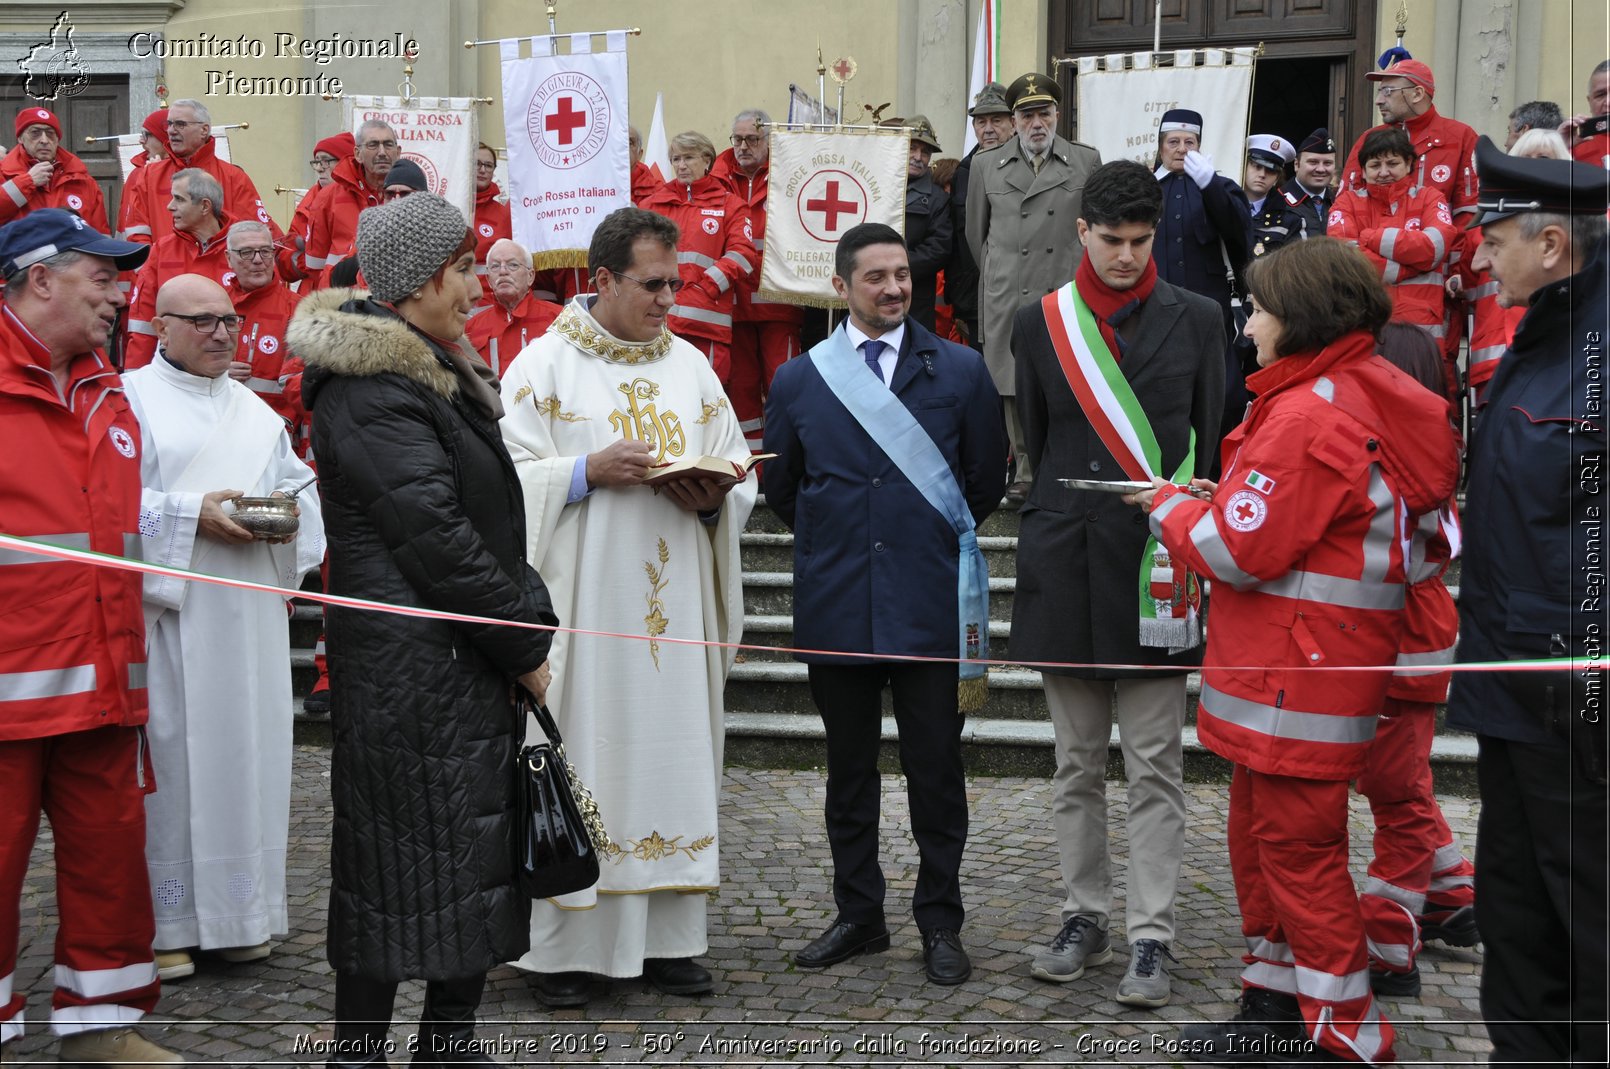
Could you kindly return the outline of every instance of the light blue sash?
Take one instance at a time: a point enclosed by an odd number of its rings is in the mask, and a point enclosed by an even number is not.
[[[948,463],[926,431],[895,394],[874,375],[850,343],[846,331],[840,327],[810,351],[809,358],[835,396],[931,506],[949,522],[958,536],[958,604],[960,680],[974,680],[986,677],[986,665],[979,662],[988,632],[988,574],[985,559],[978,545],[973,517]]]

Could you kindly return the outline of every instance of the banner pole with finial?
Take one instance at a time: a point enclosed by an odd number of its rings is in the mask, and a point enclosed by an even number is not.
[[[546,14],[549,26],[550,35],[556,34],[556,12],[557,0],[549,0],[546,4]]]
[[[1162,0],[1156,0],[1154,12],[1154,53],[1160,53],[1161,23],[1163,15],[1162,6]]]
[[[819,88],[818,99],[824,113],[823,118],[825,126],[826,99],[825,86],[827,69],[824,60],[820,40],[818,46],[818,64]],[[839,121],[842,122],[842,112],[839,116]]]

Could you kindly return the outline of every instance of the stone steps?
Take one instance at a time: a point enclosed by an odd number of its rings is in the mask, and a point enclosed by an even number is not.
[[[824,762],[821,723],[809,694],[806,667],[781,650],[793,645],[793,537],[762,499],[741,538],[745,610],[743,642],[749,646],[731,672],[726,689],[729,762],[766,767],[810,767]],[[968,718],[963,747],[971,771],[990,774],[1050,774],[1054,766],[1054,746],[1039,672],[1007,666],[991,669],[991,697],[984,709]],[[990,569],[990,659],[1007,660],[1018,523],[1017,511],[1003,507],[980,527],[980,542]],[[299,696],[311,689],[315,678],[312,647],[321,629],[321,609],[314,603],[296,603],[291,616],[293,692]],[[1474,738],[1438,730],[1433,753],[1439,789],[1474,790]],[[1201,676],[1192,672],[1187,681],[1186,741],[1188,774],[1192,779],[1225,777],[1229,766],[1198,744],[1194,726]],[[890,698],[884,695],[884,760],[890,769],[898,768]],[[295,705],[299,737],[327,738],[328,724],[301,713],[299,697]],[[1114,728],[1110,774],[1122,771]],[[1457,562],[1446,578],[1457,599]]]

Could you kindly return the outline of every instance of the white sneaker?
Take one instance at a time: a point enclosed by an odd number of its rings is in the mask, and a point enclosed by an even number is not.
[[[249,963],[267,959],[270,955],[273,944],[266,941],[255,946],[243,947],[220,948],[211,952],[224,961],[233,964]]]
[[[59,1060],[65,1063],[86,1063],[120,1066],[135,1066],[153,1064],[187,1064],[182,1056],[146,1040],[133,1026],[75,1033],[62,1038],[59,1047]]]
[[[157,950],[154,954],[158,977],[165,982],[179,980],[193,976],[196,970],[193,958],[187,950],[177,950],[167,951]]]

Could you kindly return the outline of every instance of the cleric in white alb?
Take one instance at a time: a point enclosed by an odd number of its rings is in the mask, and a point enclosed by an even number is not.
[[[155,906],[157,963],[164,980],[192,974],[188,949],[219,950],[228,961],[266,957],[268,940],[287,931],[285,872],[291,769],[291,689],[286,602],[277,596],[150,574],[143,582],[150,670],[150,743],[158,790],[147,798],[147,857]],[[226,290],[203,276],[181,274],[164,284],[157,297],[158,359],[124,377],[127,395],[142,428],[142,494],[140,529],[146,561],[231,578],[294,588],[324,554],[324,540],[317,493],[301,493],[299,533],[278,545],[258,541],[231,519],[223,504],[235,497],[290,493],[314,476],[295,456],[282,419],[239,380],[250,367],[235,360],[240,325]]]

